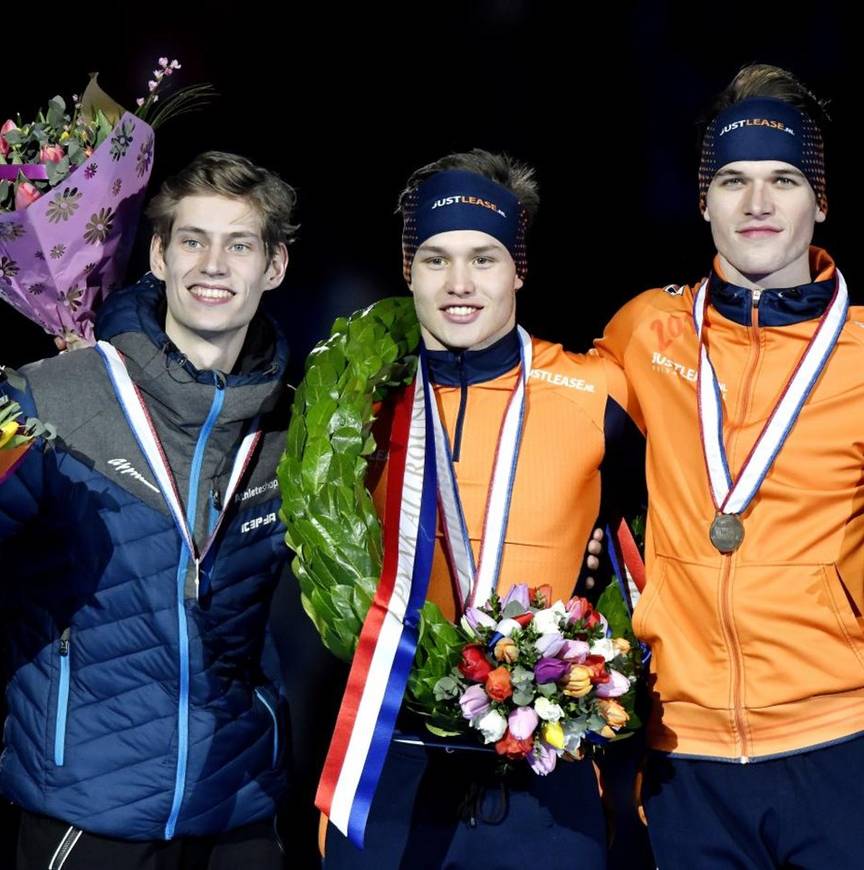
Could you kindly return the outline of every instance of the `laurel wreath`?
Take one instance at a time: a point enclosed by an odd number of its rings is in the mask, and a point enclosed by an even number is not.
[[[326,647],[342,660],[351,660],[380,576],[382,558],[381,525],[366,483],[367,459],[377,448],[372,432],[376,404],[414,379],[420,335],[412,298],[386,298],[349,317],[336,319],[328,339],[317,344],[307,359],[304,378],[296,392],[285,450],[277,469],[282,499],[281,518],[286,528],[286,543],[296,554],[292,567],[300,586],[303,606],[315,625]],[[439,680],[451,673],[468,638],[428,600],[421,609],[418,644],[405,698],[408,708],[424,717],[427,729],[442,735],[465,732],[465,722],[434,691]],[[616,583],[611,583],[597,604],[618,635],[632,637],[629,616]]]
[[[286,446],[277,471],[282,497],[281,518],[286,527],[286,542],[296,555],[292,566],[300,586],[303,606],[315,625],[326,647],[342,660],[351,660],[379,579],[382,560],[381,525],[366,484],[367,458],[377,449],[372,432],[375,405],[414,379],[420,335],[412,298],[386,298],[349,317],[336,319],[328,339],[317,344],[307,359],[304,378],[296,392]],[[420,615],[418,645],[405,699],[411,709],[429,718],[426,724],[446,731],[463,730],[463,725],[440,710],[433,686],[457,664],[464,638],[457,628],[442,615],[436,604],[426,601]]]

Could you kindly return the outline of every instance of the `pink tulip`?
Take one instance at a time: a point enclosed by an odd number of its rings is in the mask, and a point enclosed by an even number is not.
[[[527,584],[514,584],[507,593],[501,602],[501,607],[503,611],[512,601],[517,601],[523,609],[523,611],[528,611],[530,602],[529,599],[530,596]]]
[[[539,718],[536,712],[530,707],[518,707],[510,713],[508,719],[508,725],[510,732],[517,740],[521,740],[529,738],[534,732],[539,722]]]
[[[566,640],[563,646],[558,652],[558,657],[565,660],[573,662],[583,662],[589,653],[590,649],[589,644],[583,641],[575,640]]]
[[[11,130],[17,129],[17,125],[9,118],[0,128],[0,153],[4,158],[8,153],[11,148],[4,135]]]
[[[24,182],[18,185],[15,194],[15,206],[16,210],[24,209],[41,196],[40,192],[29,182]]]
[[[559,632],[541,635],[535,642],[534,646],[541,656],[552,657],[557,656],[565,644],[565,640]]]
[[[557,754],[553,748],[549,746],[543,741],[536,745],[534,750],[527,758],[528,762],[535,774],[542,776],[548,775],[555,769],[557,762]]]
[[[471,720],[484,715],[491,709],[490,701],[482,685],[473,685],[466,690],[459,699],[459,702],[464,718]]]
[[[592,604],[586,599],[579,596],[574,596],[567,602],[566,609],[569,622],[575,622],[588,616],[592,611]]]
[[[63,147],[58,144],[53,145],[44,145],[40,148],[39,159],[39,163],[59,163],[65,155]]]
[[[608,673],[611,679],[607,682],[597,685],[595,692],[598,697],[605,698],[611,698],[618,697],[626,693],[630,687],[630,683],[627,677],[615,670],[609,669]]]

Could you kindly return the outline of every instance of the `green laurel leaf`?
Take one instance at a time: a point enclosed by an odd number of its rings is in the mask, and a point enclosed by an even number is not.
[[[335,320],[329,338],[316,346],[307,358],[304,380],[296,391],[292,416],[278,473],[283,502],[281,516],[286,526],[286,543],[297,553],[294,565],[305,607],[328,649],[341,658],[350,660],[377,585],[382,556],[381,527],[365,481],[368,456],[377,449],[372,432],[374,404],[414,378],[420,334],[411,298],[387,298],[358,313]],[[435,606],[427,602],[422,611],[414,672],[409,683],[408,701],[418,702],[424,713],[435,715],[434,684],[453,669],[464,639]]]

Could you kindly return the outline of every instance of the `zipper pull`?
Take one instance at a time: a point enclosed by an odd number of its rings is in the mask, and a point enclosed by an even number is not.
[[[196,603],[199,599],[200,579],[200,559],[196,557],[194,560],[194,567],[195,573],[194,577],[195,597]]]
[[[214,372],[214,379],[217,389],[222,390],[225,388],[226,382],[225,376],[218,370]]]
[[[454,463],[460,461],[462,436],[468,395],[468,386],[465,368],[465,351],[461,351],[455,354],[456,357],[459,376],[460,399],[453,439],[453,443],[451,451],[451,458]]]
[[[59,643],[59,654],[62,656],[68,656],[69,652],[69,641],[71,633],[71,627],[66,627],[62,632]]]
[[[757,309],[763,290],[759,288],[755,288],[752,292],[752,307]]]
[[[221,512],[222,506],[221,497],[219,491],[214,484],[211,488],[210,493],[211,501],[213,505],[216,510]]]

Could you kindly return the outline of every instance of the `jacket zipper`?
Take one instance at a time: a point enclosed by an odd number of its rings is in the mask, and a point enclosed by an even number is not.
[[[740,746],[739,762],[745,764],[749,762],[748,747],[742,702],[743,668],[742,655],[734,626],[732,600],[732,561],[734,554],[723,555],[723,564],[721,573],[719,598],[721,621],[726,645],[730,652],[734,725],[737,733],[736,738]],[[757,288],[752,291],[752,320],[751,341],[753,360],[747,371],[742,392],[744,402],[741,413],[729,442],[727,453],[732,458],[734,444],[750,412],[755,384],[755,378],[761,356],[761,338],[759,324],[759,303],[762,293],[761,289]]]
[[[54,761],[56,766],[63,767],[65,760],[65,743],[69,696],[70,670],[69,661],[71,629],[66,626],[61,635],[58,647],[60,673],[59,677],[57,697],[57,706],[55,719]]]
[[[461,454],[461,445],[465,415],[467,406],[468,394],[468,387],[464,364],[464,352],[456,354],[456,358],[458,362],[460,391],[460,400],[453,440],[452,459],[453,462],[458,462]]]
[[[179,650],[178,748],[174,795],[170,812],[164,831],[164,837],[167,841],[173,838],[186,785],[186,769],[188,760],[189,726],[189,639],[185,600],[185,577],[190,557],[195,561],[195,597],[198,598],[200,562],[197,553],[189,554],[185,545],[181,551],[176,580],[177,588],[177,607]],[[199,434],[192,461],[187,502],[187,524],[190,534],[194,533],[197,504],[197,489],[206,446],[223,405],[225,380],[218,372],[214,376],[215,389],[211,408]]]

